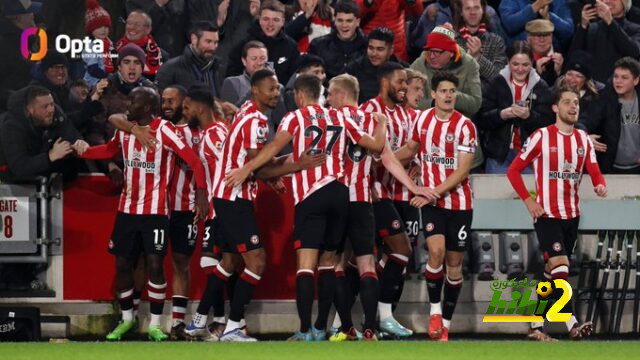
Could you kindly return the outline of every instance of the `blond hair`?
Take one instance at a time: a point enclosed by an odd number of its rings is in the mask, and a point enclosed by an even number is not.
[[[422,82],[424,87],[426,88],[427,87],[428,79],[426,75],[420,72],[413,69],[408,68],[406,69],[405,69],[407,77],[407,83],[410,83],[411,81],[416,79]]]
[[[329,85],[333,84],[339,87],[347,93],[349,97],[353,100],[357,100],[359,96],[359,84],[357,78],[349,74],[344,73],[340,75],[336,76],[330,80]]]

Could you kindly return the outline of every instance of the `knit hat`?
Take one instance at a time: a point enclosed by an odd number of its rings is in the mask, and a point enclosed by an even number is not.
[[[144,65],[146,61],[146,55],[142,48],[134,43],[129,43],[121,48],[118,52],[118,65],[122,59],[127,56],[134,56]]]
[[[433,30],[427,37],[426,42],[424,49],[438,49],[453,52],[451,53],[456,53],[458,49],[457,41],[456,43],[455,38],[456,36],[454,31],[446,27],[442,26],[436,26]]]
[[[60,65],[61,64],[68,68],[69,66],[68,60],[66,56],[50,48],[44,58],[40,63],[40,67],[42,72],[46,72],[50,68],[56,65]]]
[[[570,70],[573,70],[578,72],[585,76],[587,80],[591,78],[592,72],[592,68],[591,64],[593,60],[590,54],[582,50],[576,50],[570,54],[568,60],[566,63],[564,74]]]
[[[103,26],[105,26],[111,29],[112,24],[110,15],[106,10],[99,5],[98,0],[86,0],[85,26],[85,30],[87,35],[91,35],[93,31]]]

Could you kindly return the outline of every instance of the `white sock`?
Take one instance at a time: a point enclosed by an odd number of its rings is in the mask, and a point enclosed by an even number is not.
[[[133,309],[128,309],[130,310],[123,310],[122,313],[122,320],[125,321],[133,321],[134,316],[133,313]]]
[[[574,325],[578,323],[577,319],[572,315],[570,318],[570,320],[566,322],[567,328],[570,331],[573,327]]]
[[[203,327],[206,325],[207,319],[207,315],[198,313],[195,313],[192,320],[195,326],[199,327]]]
[[[341,326],[341,321],[340,317],[338,313],[336,313],[332,324],[332,328],[336,328],[339,329]]]
[[[382,320],[386,319],[393,316],[392,311],[392,304],[388,303],[379,302],[378,304],[379,318]]]
[[[185,322],[181,319],[173,319],[172,326],[173,327],[175,327],[182,323],[183,323]]]
[[[450,327],[451,320],[442,319],[444,320],[442,320],[443,322],[443,327],[446,327],[448,330]]]
[[[222,324],[226,324],[226,319],[223,315],[222,317],[215,317],[213,318],[213,322],[219,323]]]
[[[243,318],[237,323],[239,323],[238,327],[241,328],[242,328],[246,327],[246,323],[244,318]]]
[[[154,326],[159,327],[161,324],[161,319],[162,315],[158,314],[151,314],[150,322],[149,325],[150,327]]]
[[[236,329],[239,329],[240,327],[240,323],[235,321],[228,320],[224,333],[228,333]]]
[[[531,328],[533,329],[542,327],[544,326],[544,322],[532,322],[531,324]]]
[[[439,303],[430,303],[430,315],[442,314],[441,302],[437,302]]]

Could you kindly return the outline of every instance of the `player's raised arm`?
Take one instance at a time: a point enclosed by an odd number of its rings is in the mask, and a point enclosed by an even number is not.
[[[380,153],[384,151],[385,145],[387,141],[387,120],[386,116],[378,113],[374,113],[373,115],[376,119],[376,125],[374,129],[373,137],[360,131],[361,135],[357,143],[359,145],[373,152]],[[345,124],[348,130],[353,129],[351,128],[357,129],[357,125],[355,125],[350,119],[345,119]]]
[[[410,139],[406,144],[395,153],[395,156],[400,163],[406,165],[410,163],[415,157],[418,152],[420,147],[420,143]]]
[[[150,150],[154,148],[157,143],[157,139],[152,135],[151,135],[149,127],[144,126],[140,126],[128,120],[127,116],[124,114],[113,114],[108,117],[108,122],[117,129],[122,131],[126,133],[134,135],[139,142],[146,148]]]
[[[120,150],[119,132],[116,131],[113,137],[106,144],[94,146],[90,147],[83,152],[79,157],[84,159],[93,160],[105,160],[113,158]]]

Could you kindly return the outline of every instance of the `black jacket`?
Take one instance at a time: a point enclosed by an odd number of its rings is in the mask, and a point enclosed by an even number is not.
[[[598,163],[602,173],[612,173],[613,167],[617,153],[620,136],[622,119],[621,116],[621,105],[618,97],[610,82],[601,94],[592,111],[593,116],[580,119],[589,134],[594,134],[601,135],[598,141],[607,145],[607,152],[596,152]],[[636,87],[636,93],[640,95],[640,85]]]
[[[373,66],[369,59],[366,54],[361,56],[347,65],[346,70],[347,73],[352,75],[357,78],[360,90],[358,102],[361,104],[378,95],[379,89],[379,85],[377,77],[377,73],[378,67]],[[389,60],[390,61],[398,62],[406,68],[409,65],[396,58],[393,54]]]
[[[17,178],[33,177],[45,175],[58,170],[61,162],[51,163],[48,153],[56,139],[60,138],[74,144],[81,136],[57,105],[53,123],[49,128],[35,127],[30,119],[25,115],[27,87],[12,94],[8,102],[8,111],[0,117],[0,167],[9,167],[0,172],[0,180],[7,181]]]
[[[126,4],[128,11],[135,9],[142,9],[152,18],[152,35],[156,41],[159,47],[169,53],[169,58],[179,56],[187,43],[188,29],[187,4],[187,0],[172,0],[164,6],[160,7],[155,0],[127,0]]]
[[[640,25],[631,22],[623,18],[624,19],[615,19],[609,26],[601,20],[589,24],[586,30],[581,26],[577,26],[570,49],[567,53],[580,49],[590,53],[593,58],[593,71],[592,78],[601,82],[606,82],[613,72],[613,64],[619,59],[625,56],[630,56],[637,59],[640,55]]]
[[[272,63],[278,79],[281,84],[285,84],[296,71],[297,61],[300,55],[297,43],[282,30],[274,37],[267,37],[262,31],[257,21],[253,23],[248,32],[248,36],[233,49],[229,56],[229,64],[227,68],[226,77],[241,75],[244,69],[241,59],[243,46],[248,42],[252,40],[256,40],[264,43],[268,51],[268,61]]]
[[[182,55],[171,59],[161,66],[156,75],[156,81],[159,91],[163,91],[167,87],[177,84],[183,86],[187,89],[196,84],[203,84],[203,76],[197,68],[193,59],[193,54],[190,48],[190,44],[185,47]],[[220,97],[220,92],[222,81],[219,71],[219,59],[215,57],[213,65],[208,70],[214,79],[214,87],[212,90],[215,97]]]
[[[2,49],[2,55],[0,55],[0,113],[4,112],[7,108],[7,102],[12,92],[28,85],[31,79],[30,72],[33,63],[21,56],[20,41],[22,31],[6,18],[0,16],[0,49]]]
[[[312,40],[308,49],[308,53],[316,55],[323,58],[328,80],[345,72],[346,66],[357,58],[366,54],[367,46],[367,39],[359,28],[356,31],[356,35],[354,39],[347,42],[340,40],[335,29],[329,34]]]
[[[552,94],[548,86],[537,74],[532,68],[529,78],[529,91],[524,93],[525,98],[529,100],[530,117],[524,120],[517,118],[505,120],[500,119],[500,111],[513,105],[513,94],[508,82],[510,75],[507,65],[489,84],[488,88],[483,90],[483,102],[476,123],[482,134],[481,141],[485,157],[495,159],[500,162],[504,162],[509,151],[513,126],[519,126],[520,130],[521,146],[532,132],[539,128],[553,124],[556,120],[551,108],[552,102]]]

